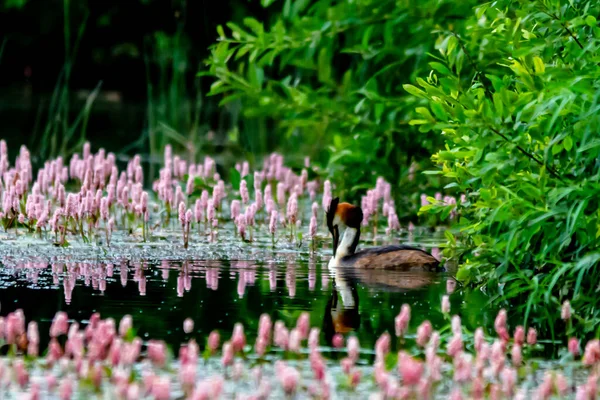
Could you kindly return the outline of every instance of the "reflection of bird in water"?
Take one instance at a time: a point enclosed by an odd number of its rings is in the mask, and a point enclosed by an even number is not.
[[[345,334],[357,329],[360,325],[359,304],[359,299],[355,284],[347,282],[343,279],[334,279],[333,284],[333,289],[324,314],[323,331],[327,343],[331,344],[334,334]]]
[[[339,197],[331,201],[327,214],[327,224],[333,238],[333,257],[330,262],[330,266],[351,266],[356,268],[393,270],[400,270],[404,271],[416,269],[433,271],[438,270],[439,261],[429,253],[417,248],[405,245],[393,245],[370,248],[356,252],[360,237],[360,228],[363,218],[362,208],[346,203],[339,203]],[[340,227],[346,228],[340,241]]]
[[[402,292],[418,290],[444,279],[442,275],[427,271],[395,271],[346,267],[342,268],[330,267],[330,271],[333,275],[333,288],[324,313],[323,330],[327,343],[331,344],[334,334],[345,334],[358,329],[361,323],[360,319],[358,286],[364,289],[373,289],[384,292]],[[456,282],[452,277],[446,277],[446,288],[454,289]]]

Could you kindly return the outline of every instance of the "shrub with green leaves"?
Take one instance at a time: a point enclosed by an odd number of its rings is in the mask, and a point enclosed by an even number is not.
[[[542,316],[552,321],[559,317],[558,308],[563,299],[570,298],[585,327],[597,329],[589,321],[600,312],[598,290],[600,279],[599,261],[600,211],[600,28],[596,19],[600,12],[598,1],[562,1],[554,0],[516,1],[502,0],[479,5],[468,18],[463,32],[439,30],[433,71],[427,78],[417,78],[415,85],[405,85],[406,91],[426,101],[428,108],[419,108],[421,118],[410,121],[424,130],[437,132],[445,139],[445,147],[431,157],[440,169],[428,172],[451,179],[446,188],[467,195],[458,205],[432,204],[422,208],[421,213],[440,213],[454,207],[460,217],[450,238],[448,252],[461,260],[458,277],[465,282],[484,285],[501,299],[514,299],[526,319],[531,315]]]
[[[337,185],[336,194],[348,199],[355,199],[381,175],[404,191],[395,194],[413,195],[413,214],[422,189],[439,185],[439,177],[425,177],[425,182],[408,182],[409,170],[412,163],[424,163],[430,168],[430,154],[443,143],[439,137],[428,129],[409,124],[418,99],[402,90],[402,84],[430,69],[428,52],[434,50],[435,36],[430,33],[441,26],[459,28],[475,1],[406,0],[360,1],[344,1],[320,0],[315,2],[287,0],[283,2],[262,1],[264,7],[282,7],[269,24],[250,17],[244,18],[242,26],[232,23],[227,24],[228,32],[219,26],[220,42],[213,47],[206,74],[217,78],[212,87],[211,94],[223,96],[222,103],[239,102],[243,113],[245,128],[242,134],[251,136],[253,141],[268,140],[270,145],[294,154],[304,154],[326,166],[324,171]]]

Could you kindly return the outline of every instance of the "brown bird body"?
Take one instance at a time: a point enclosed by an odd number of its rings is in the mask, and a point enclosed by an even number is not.
[[[363,218],[362,208],[346,203],[339,203],[339,198],[334,198],[331,202],[327,214],[327,223],[333,238],[333,248],[334,256],[329,263],[331,267],[337,266],[370,269],[397,270],[401,271],[418,270],[425,270],[429,271],[436,270],[439,266],[439,261],[429,253],[417,248],[405,245],[385,246],[356,251],[360,238],[360,229]],[[344,233],[340,237],[340,227],[345,227]]]
[[[403,245],[392,245],[380,247],[370,248],[353,253],[340,258],[339,263],[342,266],[351,266],[356,268],[373,269],[390,269],[406,271],[417,270],[433,271],[437,269],[439,265],[439,261],[430,254],[420,249],[411,246]]]

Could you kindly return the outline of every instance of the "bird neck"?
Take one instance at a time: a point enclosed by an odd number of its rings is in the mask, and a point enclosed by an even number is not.
[[[335,256],[336,261],[341,259],[341,258],[354,253],[358,244],[360,233],[359,229],[347,227],[337,248]]]
[[[352,284],[346,280],[346,275],[342,273],[340,269],[336,269],[334,284],[336,290],[338,291],[341,297],[342,303],[342,308],[353,308],[357,307],[358,303],[358,298],[355,285]]]

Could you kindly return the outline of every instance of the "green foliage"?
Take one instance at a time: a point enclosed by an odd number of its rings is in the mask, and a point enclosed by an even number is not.
[[[422,208],[422,212],[439,212],[441,208],[455,208],[460,217],[453,238],[449,239],[450,253],[460,257],[462,264],[457,276],[463,281],[482,284],[503,299],[513,299],[526,318],[533,314],[554,322],[558,317],[557,308],[564,299],[570,298],[577,313],[583,318],[599,316],[597,291],[600,275],[598,270],[600,225],[600,140],[598,134],[600,123],[600,30],[595,18],[600,12],[600,4],[595,1],[505,1],[481,4],[469,15],[464,30],[439,31],[431,74],[426,78],[416,78],[416,85],[404,85],[405,91],[425,100],[428,107],[417,108],[420,117],[409,122],[423,130],[439,132],[445,140],[445,147],[431,157],[440,167],[436,173],[452,181],[447,188],[467,195],[458,205],[436,204]],[[582,319],[585,327],[590,330],[596,327]]]
[[[445,29],[463,24],[461,15],[468,12],[474,1],[402,0],[339,2],[324,0],[313,2],[286,0],[282,6],[282,11],[270,24],[246,17],[242,24],[227,23],[228,33],[219,26],[219,43],[213,46],[208,71],[201,74],[217,77],[209,94],[222,96],[221,104],[240,103],[246,121],[259,121],[258,135],[252,128],[243,132],[260,141],[267,126],[270,144],[288,152],[301,152],[327,166],[324,172],[337,184],[336,195],[353,198],[380,175],[409,192],[415,193],[426,186],[440,182],[435,176],[426,177],[427,182],[419,188],[418,184],[407,185],[408,171],[412,161],[430,163],[429,156],[440,144],[440,139],[427,128],[409,124],[418,100],[402,90],[402,84],[429,69],[426,53],[433,50],[436,36],[430,33],[441,26]],[[263,6],[269,6],[274,1],[262,1]]]
[[[1,8],[10,9],[14,8],[19,9],[23,8],[26,4],[28,0],[5,0],[4,4]]]

